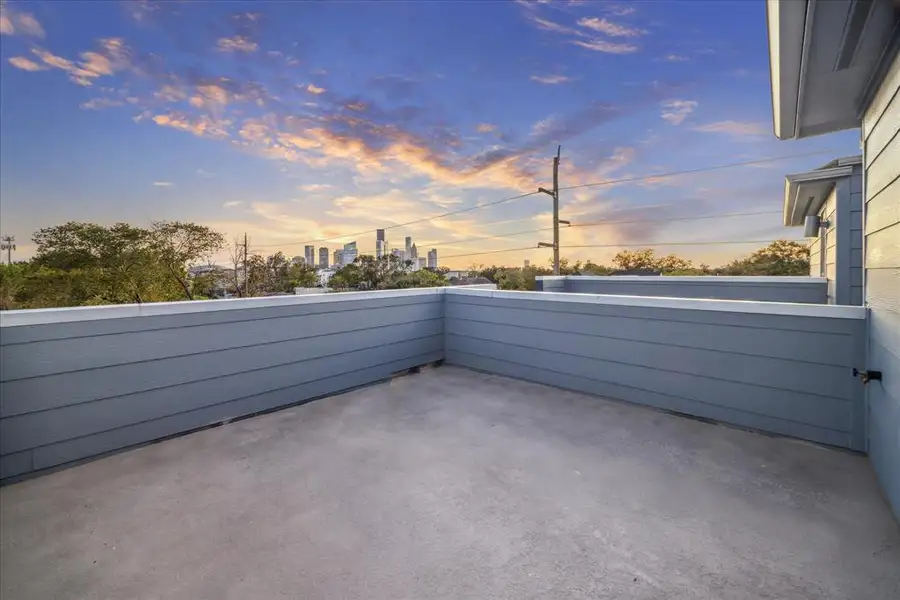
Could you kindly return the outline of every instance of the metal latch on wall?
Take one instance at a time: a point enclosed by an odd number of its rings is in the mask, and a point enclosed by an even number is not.
[[[882,372],[875,370],[868,370],[860,371],[853,367],[853,376],[855,377],[859,376],[863,384],[867,384],[870,380],[875,380],[882,381]]]

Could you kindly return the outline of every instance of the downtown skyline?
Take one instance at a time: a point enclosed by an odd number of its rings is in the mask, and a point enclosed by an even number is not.
[[[625,220],[627,224],[563,230],[562,256],[605,262],[621,248],[665,242],[795,238],[801,233],[781,227],[783,175],[817,167],[836,157],[859,153],[853,132],[779,144],[771,133],[764,2],[605,3],[571,2],[395,3],[31,3],[11,1],[2,4],[0,87],[3,127],[0,131],[0,229],[17,237],[15,258],[26,259],[34,252],[29,237],[37,229],[72,220],[145,224],[152,220],[190,220],[213,227],[231,239],[247,233],[260,252],[303,256],[305,244],[334,248],[358,238],[361,252],[375,254],[375,229],[386,229],[387,241],[413,235],[422,249],[437,247],[441,256],[471,255],[440,264],[456,268],[478,263],[547,265],[549,250],[497,251],[547,242],[550,231],[492,240],[489,236],[550,227],[550,198],[537,195],[428,221],[429,217],[489,203],[548,185],[556,144],[562,144],[561,187],[645,176],[639,181],[563,191],[561,216],[573,224]],[[751,245],[677,247],[678,255],[717,264],[756,249]],[[679,177],[652,175],[817,151],[823,154]],[[752,212],[767,214],[710,221],[666,220],[713,214]]]

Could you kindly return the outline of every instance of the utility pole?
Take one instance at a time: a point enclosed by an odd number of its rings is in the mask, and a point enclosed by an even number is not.
[[[243,250],[244,285],[244,293],[245,297],[249,297],[249,284],[248,261],[248,240],[246,231],[244,235]]]
[[[550,195],[553,199],[553,271],[554,275],[559,275],[560,266],[559,245],[559,228],[560,222],[570,226],[570,221],[559,220],[559,179],[558,175],[561,150],[561,146],[558,146],[557,154],[554,158],[553,163],[553,187],[552,191],[540,187],[538,191]],[[552,245],[546,243],[540,242],[537,247],[548,247]]]
[[[14,236],[5,235],[0,238],[0,250],[7,250],[7,261],[11,266],[11,252],[16,250],[15,240]]]

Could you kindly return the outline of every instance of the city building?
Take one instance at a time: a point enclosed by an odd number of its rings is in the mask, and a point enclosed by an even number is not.
[[[315,247],[312,245],[305,245],[304,251],[305,263],[309,265],[315,265]]]
[[[525,259],[524,262],[524,268],[526,268],[526,269],[530,267],[530,261],[529,259]]]
[[[319,269],[327,269],[329,265],[329,252],[327,247],[319,247]]]
[[[377,229],[376,232],[376,241],[385,242],[385,230],[383,229]]]
[[[343,266],[342,261],[342,252],[339,248],[333,251],[333,264],[336,269]]]
[[[386,244],[384,240],[378,239],[380,240],[376,240],[376,258],[380,259],[386,254],[385,249],[386,251]]]
[[[341,251],[341,261],[342,267],[353,263],[358,255],[357,244],[356,240],[352,242],[346,243]]]
[[[405,250],[408,256],[411,254],[412,246],[412,240],[411,236],[406,236],[405,239]]]
[[[412,245],[410,249],[410,258],[414,261],[418,259],[418,253],[417,249],[416,244],[412,244]]]
[[[414,261],[414,265],[415,269],[413,270],[421,270],[426,268],[426,258],[416,258]]]
[[[437,269],[438,267],[437,249],[433,248],[427,252],[427,267],[431,269]]]

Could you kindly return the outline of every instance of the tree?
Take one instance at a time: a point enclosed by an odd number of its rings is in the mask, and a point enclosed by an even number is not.
[[[151,224],[151,243],[158,260],[182,289],[186,298],[192,300],[193,296],[188,280],[188,268],[201,259],[208,258],[224,247],[224,236],[208,227],[194,223],[175,221],[158,221]]]
[[[781,276],[794,275],[801,276],[809,274],[809,250],[803,243],[787,240],[777,240],[767,246],[752,253],[749,257],[731,262],[722,269],[723,274],[730,275],[762,275]]]
[[[86,297],[89,288],[82,286],[72,288],[73,297],[62,306],[80,305],[90,301],[94,303],[114,303],[168,300],[176,298],[178,294],[167,279],[158,256],[154,249],[149,231],[123,223],[106,226],[91,223],[69,222],[62,225],[41,229],[32,236],[37,246],[37,253],[34,259],[35,266],[50,269],[39,272],[41,277],[48,277],[51,271],[77,271],[80,277],[91,278],[90,298]]]
[[[612,260],[613,264],[617,269],[625,271],[646,270],[656,270],[656,258],[653,249],[643,249],[634,251],[625,250],[617,253]]]

